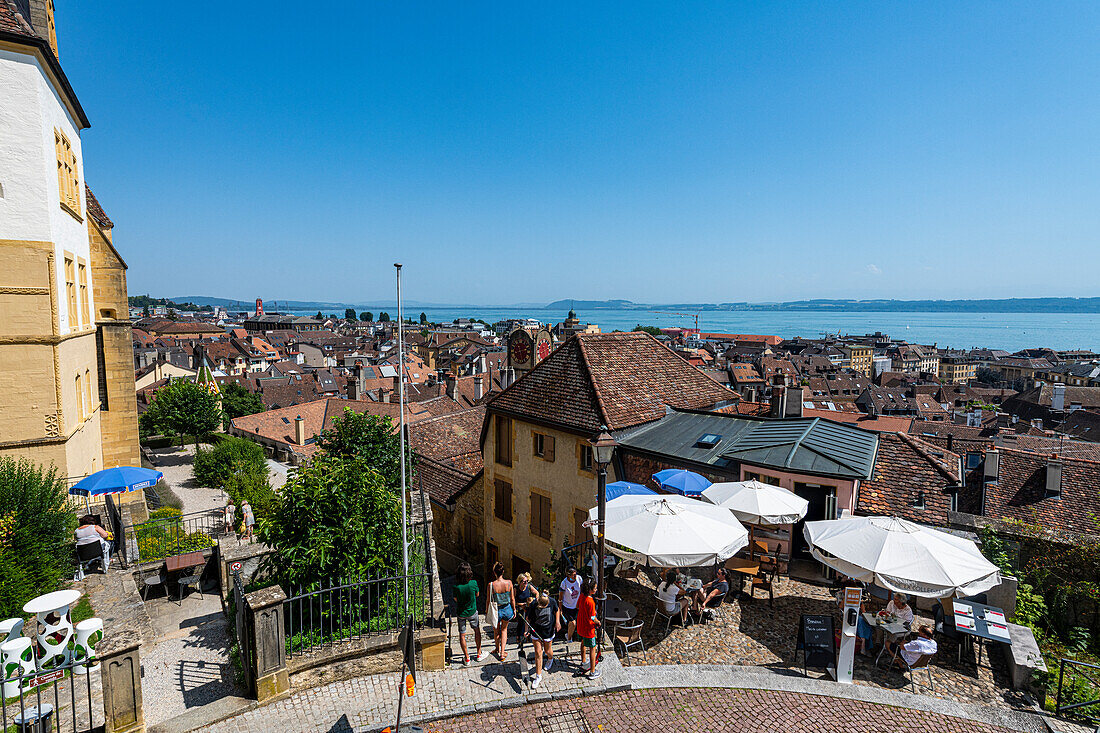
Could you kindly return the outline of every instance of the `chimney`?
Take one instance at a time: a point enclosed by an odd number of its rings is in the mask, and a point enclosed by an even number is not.
[[[1057,498],[1061,496],[1062,478],[1062,470],[1063,466],[1062,461],[1057,459],[1057,454],[1055,454],[1047,461],[1046,470],[1045,498]]]
[[[985,450],[984,471],[984,480],[988,482],[991,481],[998,481],[999,477],[999,452],[994,449]]]
[[[946,439],[946,447],[947,451],[953,452],[953,434],[948,432]]]
[[[787,400],[786,387],[776,384],[772,389],[770,400],[770,416],[774,418],[784,418],[786,415]]]
[[[379,387],[379,397],[381,402],[385,403],[389,403],[391,400],[391,391],[387,391],[383,388]]]
[[[1060,412],[1065,410],[1065,392],[1066,388],[1065,384],[1058,383],[1053,385],[1052,390],[1052,410]]]
[[[457,377],[453,374],[446,374],[446,386],[446,395],[452,399],[456,399]]]
[[[473,381],[474,385],[474,400],[476,401],[481,400],[484,394],[484,377],[480,374],[475,376]]]
[[[304,420],[299,414],[294,420],[295,442],[299,445],[305,445],[306,438]]]
[[[785,417],[799,418],[803,417],[803,408],[804,392],[801,386],[792,386],[787,391],[787,401],[785,413]]]
[[[357,379],[348,379],[347,389],[348,400],[357,400],[360,398]]]
[[[488,371],[487,358],[485,354],[481,353],[478,358],[477,372],[483,374]]]

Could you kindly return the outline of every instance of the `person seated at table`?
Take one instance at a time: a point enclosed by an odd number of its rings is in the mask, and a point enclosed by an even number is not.
[[[670,568],[665,573],[664,580],[657,588],[657,598],[663,605],[663,609],[666,614],[672,614],[679,613],[682,625],[686,625],[687,615],[690,602],[686,597],[686,592],[683,586],[678,580],[676,570]]]
[[[902,645],[900,649],[900,659],[894,659],[899,668],[904,669],[913,665],[919,660],[922,655],[933,655],[937,653],[939,647],[933,637],[933,629],[926,625],[920,627],[917,638]],[[901,664],[903,659],[906,664]]]
[[[856,631],[857,641],[857,652],[864,656],[871,656],[874,648],[873,633],[873,627],[868,623],[863,614],[867,612],[866,601],[861,599]]]
[[[723,568],[717,568],[715,579],[692,594],[694,605],[693,611],[698,614],[706,608],[713,608],[721,605],[729,590],[727,571]]]
[[[97,524],[94,516],[89,514],[82,517],[79,525],[74,532],[74,538],[77,545],[86,545],[98,542],[101,546],[104,573],[109,569],[109,564],[111,548],[108,532]]]
[[[908,603],[908,597],[902,593],[895,593],[885,609],[887,614],[896,616],[900,622],[910,626],[915,622],[915,617],[913,609]]]

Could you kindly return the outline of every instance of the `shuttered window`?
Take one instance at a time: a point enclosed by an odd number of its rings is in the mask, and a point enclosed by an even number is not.
[[[554,436],[547,435],[533,431],[533,454],[549,462],[553,462],[555,455],[555,440]]]
[[[512,485],[508,482],[497,479],[495,482],[495,490],[494,513],[497,518],[508,523],[512,521]]]
[[[551,536],[551,498],[532,492],[531,497],[531,531],[533,535],[549,540]]]
[[[512,465],[512,422],[510,418],[496,416],[496,453],[495,458],[497,463],[509,467]]]

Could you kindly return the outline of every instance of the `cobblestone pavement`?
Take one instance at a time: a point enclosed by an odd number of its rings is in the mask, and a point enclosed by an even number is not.
[[[558,660],[551,672],[544,674],[542,683],[536,691],[531,691],[521,673],[515,650],[511,650],[510,661],[503,664],[491,657],[489,662],[479,666],[457,667],[437,672],[420,672],[417,676],[416,694],[404,701],[403,715],[412,717],[451,711],[473,711],[474,706],[498,706],[507,699],[511,704],[549,700],[555,694],[595,694],[625,684],[618,660],[609,653],[601,665],[602,676],[596,680],[574,676],[578,663],[577,644],[572,644],[572,658]],[[298,692],[288,698],[245,713],[207,728],[211,731],[232,733],[286,731],[346,731],[376,728],[395,719],[400,681],[396,673],[360,677]]]
[[[604,733],[681,730],[700,731],[738,731],[742,733],[787,733],[831,731],[858,731],[862,733],[954,733],[1003,733],[1009,729],[930,712],[909,710],[859,701],[780,691],[708,689],[657,689],[606,694],[596,697],[550,701],[518,708],[473,714],[427,724],[426,730],[436,733],[480,733],[484,731],[536,731],[540,733]]]
[[[834,599],[825,588],[781,577],[776,580],[774,605],[762,594],[754,599],[743,593],[722,608],[721,617],[702,624],[690,623],[687,628],[680,627],[678,619],[666,633],[663,619],[652,625],[655,603],[653,586],[643,575],[636,580],[613,578],[610,589],[638,607],[638,615],[646,624],[643,638],[647,652],[645,660],[633,653],[631,658],[640,664],[730,664],[766,667],[775,670],[801,670],[800,654],[795,651],[795,640],[801,614],[832,614],[839,625],[840,616]],[[974,653],[966,649],[959,664],[957,645],[940,637],[939,650],[933,662],[933,690],[927,690],[927,677],[922,674],[917,680],[921,693],[963,702],[1024,706],[1024,701],[1013,691],[999,650],[983,656],[981,666],[977,665]],[[875,667],[874,659],[857,656],[854,676],[857,684],[900,690],[908,685],[908,676],[886,669],[885,656],[881,667]],[[918,613],[918,623],[932,624],[932,618]]]

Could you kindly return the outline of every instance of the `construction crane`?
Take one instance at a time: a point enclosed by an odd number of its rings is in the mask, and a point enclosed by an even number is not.
[[[698,333],[699,329],[699,325],[698,321],[699,317],[699,313],[689,313],[671,312],[655,310],[650,310],[649,313],[673,315],[692,318],[694,319],[695,329]]]

